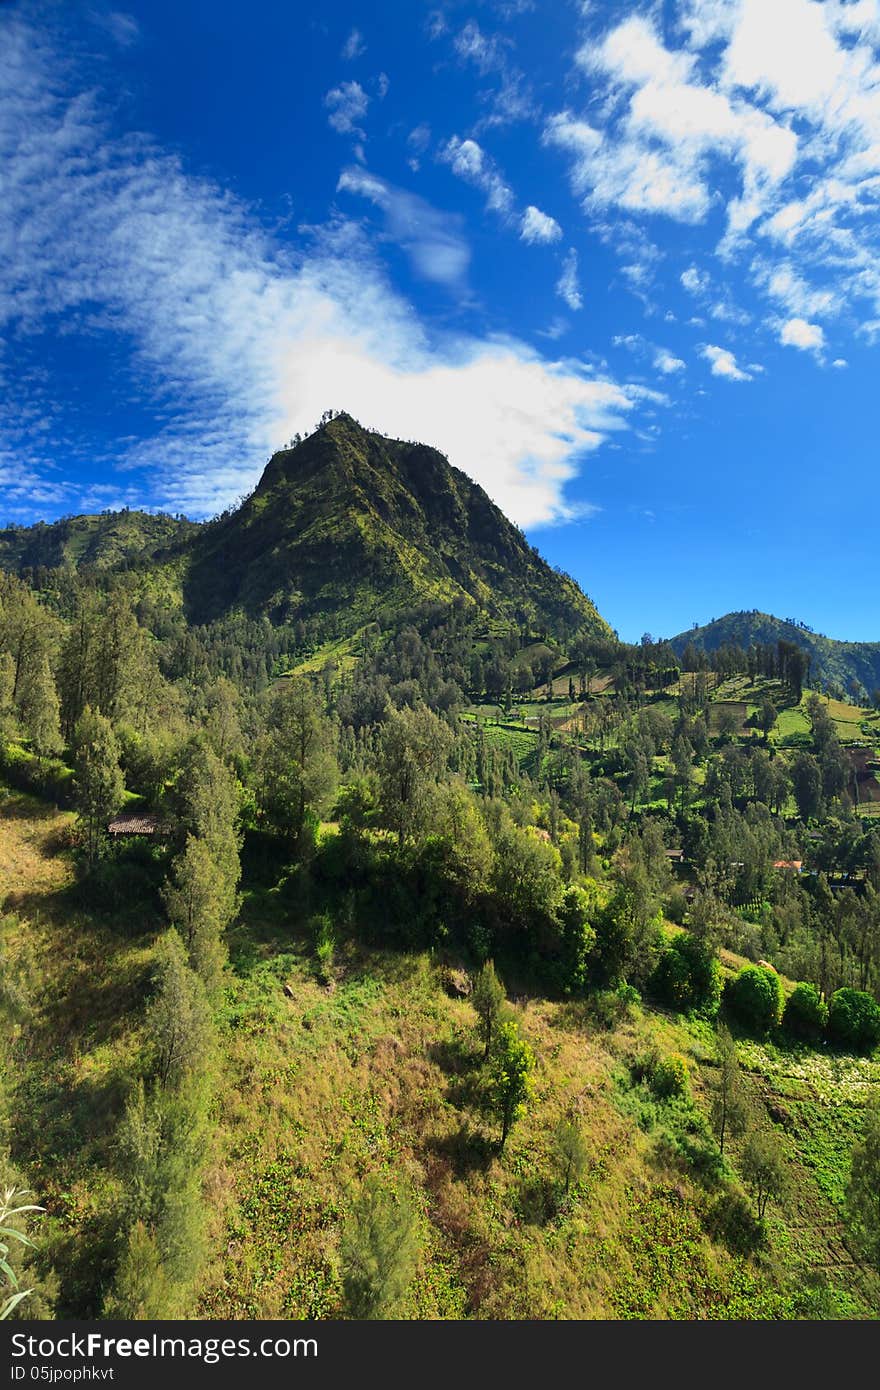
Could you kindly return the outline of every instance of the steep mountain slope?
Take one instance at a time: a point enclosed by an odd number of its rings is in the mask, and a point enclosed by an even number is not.
[[[587,627],[597,635],[611,635],[594,606],[570,578],[553,571],[481,489],[431,447],[393,440],[366,430],[343,413],[291,449],[280,451],[270,460],[254,493],[234,512],[206,526],[182,545],[188,559],[183,595],[191,618],[203,623],[237,608],[252,615],[267,613],[275,622],[322,616],[339,631],[348,631],[384,612],[394,612],[426,602],[462,602],[511,621],[528,622],[556,631]]]
[[[181,518],[127,510],[66,518],[53,523],[41,522],[29,527],[12,526],[0,530],[0,569],[16,572],[34,568],[89,567],[110,570],[135,561],[152,557],[159,549],[165,548],[194,532],[196,524]]]
[[[880,643],[854,643],[838,641],[773,616],[754,610],[733,613],[670,639],[674,649],[680,656],[688,644],[710,653],[725,645],[732,645],[746,649],[752,645],[774,645],[780,640],[795,643],[811,654],[810,680],[812,684],[818,680],[838,683],[847,689],[851,680],[859,682],[870,695],[880,687]]]

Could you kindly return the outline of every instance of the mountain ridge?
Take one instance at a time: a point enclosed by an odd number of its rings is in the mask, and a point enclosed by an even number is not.
[[[104,568],[143,566],[177,588],[190,621],[203,625],[238,610],[252,617],[268,616],[273,623],[312,622],[327,636],[349,634],[381,612],[403,612],[425,604],[459,605],[512,625],[529,626],[557,634],[584,631],[611,640],[612,630],[570,575],[554,570],[477,484],[429,445],[385,438],[340,412],[304,439],[273,454],[253,492],[236,507],[209,522],[196,523],[142,513],[110,513],[0,532],[0,567],[19,571],[35,564]],[[134,537],[139,526],[143,543],[139,551]]]

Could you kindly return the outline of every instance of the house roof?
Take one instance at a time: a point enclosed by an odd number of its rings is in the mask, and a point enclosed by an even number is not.
[[[112,835],[153,835],[163,830],[163,824],[157,816],[139,813],[125,813],[118,816],[107,825],[108,832]]]

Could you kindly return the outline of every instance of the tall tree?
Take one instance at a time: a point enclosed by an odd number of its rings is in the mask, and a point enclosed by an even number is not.
[[[474,984],[471,1000],[478,1017],[479,1035],[484,1047],[483,1058],[488,1059],[497,1028],[503,1016],[505,1001],[504,989],[495,971],[494,964],[491,960],[487,960],[479,971]]]
[[[748,1122],[748,1102],[739,1066],[735,1041],[727,1028],[718,1029],[717,1039],[719,1063],[719,1073],[712,1100],[711,1115],[713,1126],[722,1155],[727,1137],[738,1137],[744,1133]]]
[[[175,859],[170,877],[162,891],[169,920],[180,932],[187,949],[190,965],[210,993],[219,985],[226,953],[221,936],[237,911],[237,897],[234,884],[216,861],[206,840],[189,835],[183,852]]]
[[[534,1053],[514,1019],[501,1023],[498,1029],[492,1068],[492,1097],[502,1125],[499,1151],[503,1152],[511,1127],[524,1114],[533,1089],[533,1074],[536,1064]]]
[[[74,777],[75,803],[88,864],[93,866],[100,854],[106,839],[107,822],[117,813],[123,802],[125,790],[120,763],[119,745],[108,719],[87,706],[76,726],[74,733]]]
[[[21,722],[39,757],[43,757],[59,752],[62,746],[60,723],[60,704],[47,653],[43,652],[30,668],[24,682],[21,699]]]
[[[399,844],[403,844],[406,838],[415,834],[423,823],[427,807],[427,791],[445,769],[453,743],[453,736],[449,727],[423,704],[413,708],[389,709],[382,731],[379,755],[379,769],[381,804],[385,822],[397,834]]]
[[[173,1089],[204,1066],[211,1044],[210,1016],[203,983],[189,966],[184,946],[178,932],[167,932],[160,942],[157,958],[158,976],[156,987],[147,1011],[146,1026],[148,1040],[154,1058],[156,1075],[162,1087]]]
[[[291,838],[296,848],[300,848],[308,815],[320,813],[330,802],[338,782],[338,768],[334,754],[332,725],[324,716],[315,689],[306,677],[287,682],[274,698],[269,709],[266,732],[259,741],[256,756],[259,806],[264,817],[275,829]]]

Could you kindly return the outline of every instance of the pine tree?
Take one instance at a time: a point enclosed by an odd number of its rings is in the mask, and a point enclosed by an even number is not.
[[[374,1174],[367,1178],[344,1225],[341,1243],[344,1306],[348,1317],[356,1319],[387,1319],[395,1316],[414,1274],[418,1259],[419,1247],[415,1208],[411,1199],[404,1193],[395,1194]]]
[[[748,1104],[739,1066],[735,1041],[727,1028],[718,1028],[718,1046],[720,1070],[711,1110],[712,1123],[719,1143],[719,1149],[723,1155],[726,1137],[739,1137],[744,1133],[748,1122]]]
[[[28,672],[22,692],[21,705],[21,718],[24,729],[31,740],[39,758],[60,752],[62,745],[60,726],[60,703],[49,663],[48,655],[44,652]]]
[[[119,761],[119,746],[108,719],[87,706],[76,727],[74,741],[75,804],[89,867],[95,864],[104,843],[107,823],[117,812],[123,803],[125,788]]]
[[[189,834],[184,851],[174,861],[170,878],[163,889],[163,897],[170,922],[179,930],[187,949],[190,965],[210,993],[218,986],[226,954],[221,935],[235,914],[237,902],[234,886],[215,860],[206,841]]]
[[[484,1046],[484,1061],[489,1056],[496,1029],[502,1017],[505,1001],[504,989],[497,975],[492,960],[487,960],[478,972],[471,997],[471,1001],[478,1015],[479,1034]]]

